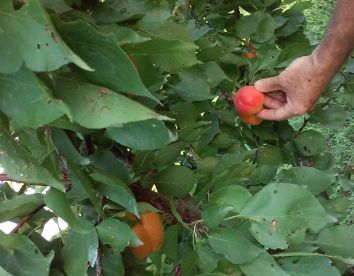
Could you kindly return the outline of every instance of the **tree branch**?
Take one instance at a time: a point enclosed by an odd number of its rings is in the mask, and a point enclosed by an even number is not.
[[[96,275],[99,276],[103,276],[103,264],[102,266],[103,258],[103,245],[101,241],[99,241],[98,250],[98,252],[96,264]],[[100,207],[102,210],[105,203],[106,203],[107,199],[105,196],[102,196],[100,200]],[[99,214],[96,220],[96,225],[97,225],[102,222],[102,218]]]
[[[21,218],[20,221],[10,233],[10,234],[14,234],[18,232],[21,227],[25,224],[39,211],[46,205],[44,204],[41,205],[37,207],[37,208],[33,210],[28,214]]]
[[[149,189],[143,187],[137,183],[130,184],[130,186],[135,196],[137,201],[142,201],[147,202],[151,204],[163,212],[164,216],[168,223],[175,223],[177,222],[171,210],[170,206],[169,199],[163,195],[155,192]],[[193,230],[196,225],[196,230],[200,233],[205,233],[206,231],[204,226],[202,223],[198,223],[201,219],[201,211],[196,207],[194,205],[189,197],[184,198],[176,200],[176,209],[182,218],[185,223]]]

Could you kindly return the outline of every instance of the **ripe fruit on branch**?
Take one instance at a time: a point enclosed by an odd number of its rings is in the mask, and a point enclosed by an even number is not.
[[[137,223],[132,229],[140,240],[141,241],[143,242],[143,245],[136,247],[132,247],[130,248],[133,254],[138,258],[142,260],[146,258],[152,251],[152,247],[151,243],[150,238],[147,232],[141,223]]]
[[[238,114],[243,122],[253,125],[259,125],[263,120],[259,118],[255,115],[263,109],[264,97],[263,93],[259,92],[254,86],[245,86],[241,88],[234,94],[233,99],[234,105]]]
[[[250,125],[259,125],[263,120],[255,115],[239,114],[240,119],[245,123],[249,124]]]
[[[138,258],[142,260],[146,258],[151,253],[159,251],[163,244],[164,238],[164,230],[161,219],[159,214],[154,212],[146,212],[140,215],[140,221],[136,223],[132,230],[133,230],[138,237],[144,244],[140,246],[136,247],[132,247],[130,248],[133,254]]]
[[[257,58],[257,55],[255,51],[251,51],[249,52],[244,52],[243,55],[244,56],[249,59],[252,59]]]

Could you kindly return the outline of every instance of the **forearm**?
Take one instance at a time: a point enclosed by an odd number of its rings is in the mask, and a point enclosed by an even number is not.
[[[320,67],[324,74],[331,77],[337,72],[343,63],[348,57],[352,51],[354,46],[354,0],[338,0],[336,6],[329,23],[326,33],[320,43],[311,55],[315,64]]]

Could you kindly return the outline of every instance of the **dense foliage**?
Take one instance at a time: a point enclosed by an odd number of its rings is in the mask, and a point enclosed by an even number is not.
[[[0,231],[0,275],[211,275],[349,275],[354,265],[354,226],[346,218],[346,213],[352,202],[346,197],[328,197],[333,176],[333,157],[321,132],[305,128],[309,122],[318,122],[329,128],[340,128],[347,117],[346,111],[329,104],[339,90],[344,90],[343,100],[354,103],[354,63],[349,61],[328,87],[323,99],[297,130],[287,122],[263,122],[258,126],[248,126],[237,118],[231,98],[236,90],[260,78],[275,75],[297,57],[311,53],[313,48],[304,33],[305,19],[304,10],[312,5],[310,1],[250,0],[126,0],[87,1],[73,0],[36,0],[18,1],[2,0],[0,6],[0,162],[4,170],[0,180],[8,180],[0,186],[0,222],[12,221],[18,224],[8,235]],[[144,223],[139,214],[160,212],[165,228],[163,244],[159,252],[148,248],[149,257],[134,253],[141,244],[134,227]],[[70,225],[48,242],[41,235],[46,222],[58,216]],[[161,240],[159,226],[149,226],[146,240]],[[22,183],[19,191],[15,189],[12,182]],[[251,58],[244,53],[256,52]]]

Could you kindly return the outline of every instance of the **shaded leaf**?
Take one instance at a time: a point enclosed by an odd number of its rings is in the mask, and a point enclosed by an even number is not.
[[[106,219],[96,227],[100,241],[104,244],[109,244],[115,250],[119,253],[123,251],[127,246],[138,246],[142,244],[138,238],[132,230],[128,225],[116,219]]]
[[[61,218],[69,224],[73,230],[84,234],[88,232],[92,231],[92,225],[87,221],[81,218],[76,217],[70,208],[70,203],[63,192],[51,188],[45,195],[44,199],[46,206],[52,210],[54,214]]]
[[[63,239],[64,247],[62,248],[61,255],[64,263],[62,267],[67,274],[68,275],[84,276],[88,274],[87,273],[88,265],[92,266],[95,264],[97,257],[98,239],[96,231],[92,230],[91,232],[84,234],[80,234],[71,230]]]
[[[99,32],[92,26],[88,22],[80,21],[65,23],[57,20],[57,27],[63,37],[70,46],[73,49],[95,70],[91,72],[82,70],[81,73],[87,78],[94,83],[108,88],[116,92],[122,92],[151,98],[155,99],[153,95],[146,89],[140,78],[136,69],[126,53],[121,49],[113,35],[109,34],[103,34]]]
[[[0,164],[4,169],[9,177],[21,181],[28,183],[43,183],[58,189],[60,190],[64,190],[62,183],[57,180],[47,169],[37,164],[35,160],[33,160],[29,154],[19,142],[13,138],[2,123],[0,120]]]
[[[156,185],[158,191],[168,196],[182,197],[186,195],[191,191],[193,187],[197,182],[197,178],[193,171],[187,167],[174,165],[169,167],[164,170],[158,175],[152,179],[152,183]]]
[[[43,256],[43,255],[35,244],[30,240],[26,237],[20,234],[6,235],[0,231],[0,266],[7,272],[17,276],[44,275],[48,275],[49,273],[50,265],[54,256],[54,252],[52,250],[47,256]],[[7,275],[1,273],[0,270],[1,275]]]
[[[10,220],[11,220],[17,217],[20,217],[29,213],[33,210],[42,205],[43,203],[43,196],[40,194],[34,194],[30,195],[17,195],[13,197],[10,199],[1,201],[0,208],[0,222],[4,222]]]

